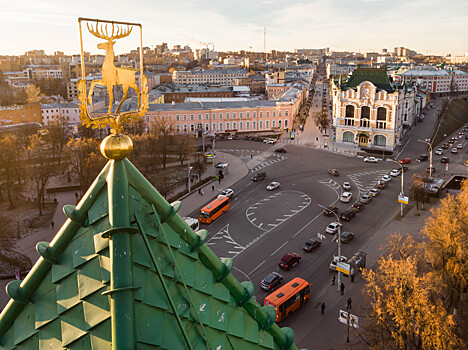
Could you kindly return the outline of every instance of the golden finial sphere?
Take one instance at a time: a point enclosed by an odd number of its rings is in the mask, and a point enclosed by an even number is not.
[[[102,155],[108,159],[113,160],[121,160],[125,158],[132,152],[133,148],[133,143],[131,139],[127,135],[119,134],[113,134],[108,136],[101,142],[100,149]]]

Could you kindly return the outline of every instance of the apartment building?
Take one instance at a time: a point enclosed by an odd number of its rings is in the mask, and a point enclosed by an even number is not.
[[[166,103],[183,103],[186,98],[201,97],[205,97],[209,98],[214,97],[218,97],[222,98],[229,97],[234,97],[234,91],[232,87],[225,86],[215,87],[203,85],[194,85],[196,84],[189,85],[167,84],[152,90],[162,93],[164,97],[163,102]]]
[[[37,65],[33,65],[27,67],[23,70],[26,77],[31,80],[42,79],[63,79],[63,72],[61,66],[49,66]]]
[[[346,76],[354,72],[358,65],[354,64],[343,64],[330,62],[326,62],[326,70],[327,78],[329,79],[332,77],[338,77],[339,75]]]
[[[9,125],[35,122],[42,123],[41,112],[41,104],[29,104],[27,105],[17,105],[5,107],[0,107],[0,125]]]
[[[204,70],[187,70],[189,71],[176,70],[173,72],[172,81],[176,84],[209,84],[216,85],[231,86],[235,85],[235,80],[238,78],[247,78],[249,74],[247,70],[243,69],[206,69]]]
[[[451,92],[464,92],[468,91],[468,73],[460,70],[452,69],[400,69],[390,73],[395,82],[414,82],[423,89],[427,90],[432,94],[439,94]]]

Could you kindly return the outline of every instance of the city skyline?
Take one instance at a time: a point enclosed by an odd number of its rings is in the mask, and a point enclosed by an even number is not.
[[[121,1],[92,3],[88,0],[78,3],[72,3],[65,6],[56,0],[48,0],[38,3],[29,0],[18,3],[1,0],[3,11],[0,15],[0,38],[4,44],[0,55],[20,55],[32,49],[44,49],[49,55],[56,51],[63,51],[67,54],[79,53],[78,17],[109,19],[141,23],[143,27],[143,45],[151,47],[166,41],[171,48],[174,44],[188,45],[195,49],[213,45],[218,51],[263,51],[263,28],[267,28],[267,50],[292,51],[297,48],[319,48],[328,47],[334,51],[380,52],[383,47],[392,52],[394,47],[404,46],[423,54],[446,55],[463,55],[468,49],[462,35],[468,32],[468,2],[461,0],[448,0],[443,7],[436,0],[418,1],[357,0],[351,3],[345,0],[329,1],[297,1],[292,5],[273,0],[258,1],[253,3],[242,0],[233,5],[223,1],[174,1],[170,3],[159,1],[150,5],[141,0],[135,0],[133,11],[128,11],[128,3]],[[136,35],[115,46],[116,54],[128,52],[138,46],[140,40]],[[97,39],[84,35],[85,50],[94,53],[104,53],[96,48]]]

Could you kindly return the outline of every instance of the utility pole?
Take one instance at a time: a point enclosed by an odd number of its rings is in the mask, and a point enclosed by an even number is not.
[[[264,26],[264,46],[265,60],[267,59],[266,43],[266,26]]]

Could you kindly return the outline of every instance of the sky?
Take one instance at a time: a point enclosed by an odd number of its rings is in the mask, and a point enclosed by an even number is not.
[[[177,44],[188,45],[194,49],[205,47],[207,43],[214,44],[215,50],[224,51],[250,50],[264,51],[264,26],[267,33],[266,50],[291,51],[298,48],[321,48],[328,47],[333,51],[380,52],[384,47],[393,52],[394,47],[403,46],[424,54],[447,55],[464,55],[468,50],[468,0],[297,0],[293,1],[267,0],[84,0],[77,1],[51,0],[0,0],[0,55],[18,55],[33,49],[43,49],[49,55],[56,51],[63,51],[67,54],[80,53],[78,17],[94,18],[141,23],[143,30],[143,46],[152,47],[166,41],[170,47]],[[121,40],[114,46],[116,54],[127,52],[139,46],[139,33],[136,27],[129,37]],[[85,30],[83,35],[84,51],[99,52],[96,46],[99,41]]]

